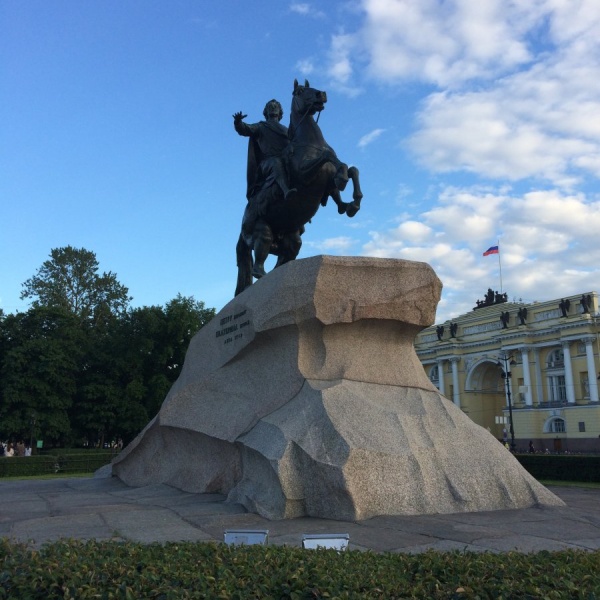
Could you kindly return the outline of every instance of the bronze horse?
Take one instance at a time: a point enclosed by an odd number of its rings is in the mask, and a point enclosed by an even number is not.
[[[289,143],[283,154],[290,185],[298,190],[291,198],[285,200],[279,186],[264,186],[250,198],[244,213],[241,232],[236,248],[238,275],[236,295],[252,284],[253,277],[260,278],[265,274],[264,263],[270,253],[278,257],[275,268],[297,258],[302,242],[301,237],[306,225],[316,213],[320,205],[325,206],[330,196],[337,205],[339,213],[352,217],[358,212],[363,195],[360,188],[358,168],[345,165],[339,160],[334,150],[328,145],[314,116],[322,111],[327,101],[326,93],[310,87],[308,80],[303,87],[295,79],[292,101],[290,124],[288,131]],[[340,194],[345,188],[350,178],[353,184],[353,200],[349,203],[343,202]]]

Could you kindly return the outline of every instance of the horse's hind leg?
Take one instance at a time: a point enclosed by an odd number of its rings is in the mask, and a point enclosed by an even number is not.
[[[304,230],[302,227],[302,229],[284,236],[282,238],[279,242],[279,254],[276,266],[276,268],[292,260],[295,260],[299,253],[302,243],[301,235]]]
[[[237,286],[235,292],[235,297],[252,284],[252,262],[253,264],[251,249],[245,242],[242,235],[240,235],[236,248],[236,254],[238,270]]]
[[[258,279],[266,275],[264,264],[268,257],[271,246],[273,242],[273,234],[271,229],[268,224],[263,221],[257,221],[254,232],[254,265],[252,271],[252,275]]]
[[[349,217],[353,217],[360,209],[361,199],[362,201],[363,196],[360,185],[359,174],[359,170],[353,166],[348,169],[348,175],[352,181],[353,185],[353,202],[347,205],[346,213]]]

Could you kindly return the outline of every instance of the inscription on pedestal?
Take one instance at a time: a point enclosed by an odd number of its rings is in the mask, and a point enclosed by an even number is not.
[[[223,316],[219,321],[220,329],[215,332],[215,337],[225,345],[230,344],[239,340],[243,340],[244,336],[244,329],[251,325],[250,316],[246,308],[235,313]]]

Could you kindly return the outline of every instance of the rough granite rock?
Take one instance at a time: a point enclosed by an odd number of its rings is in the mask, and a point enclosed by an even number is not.
[[[192,339],[181,375],[168,394],[158,415],[115,460],[112,472],[131,486],[162,482],[187,491],[226,493],[229,501],[243,504],[249,510],[271,519],[306,516],[346,520],[360,520],[384,514],[428,514],[523,508],[538,504],[561,505],[562,501],[531,477],[494,437],[438,392],[429,381],[414,351],[413,342],[417,332],[433,323],[442,285],[428,264],[392,259],[319,256],[291,262],[278,268],[236,297]]]

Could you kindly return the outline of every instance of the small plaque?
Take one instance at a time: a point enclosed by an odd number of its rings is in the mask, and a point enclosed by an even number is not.
[[[317,548],[334,549],[339,551],[343,551],[347,550],[349,542],[349,534],[304,534],[302,541],[302,547],[306,549],[319,549]]]
[[[225,530],[224,535],[224,542],[229,545],[267,545],[268,541],[268,530]]]

